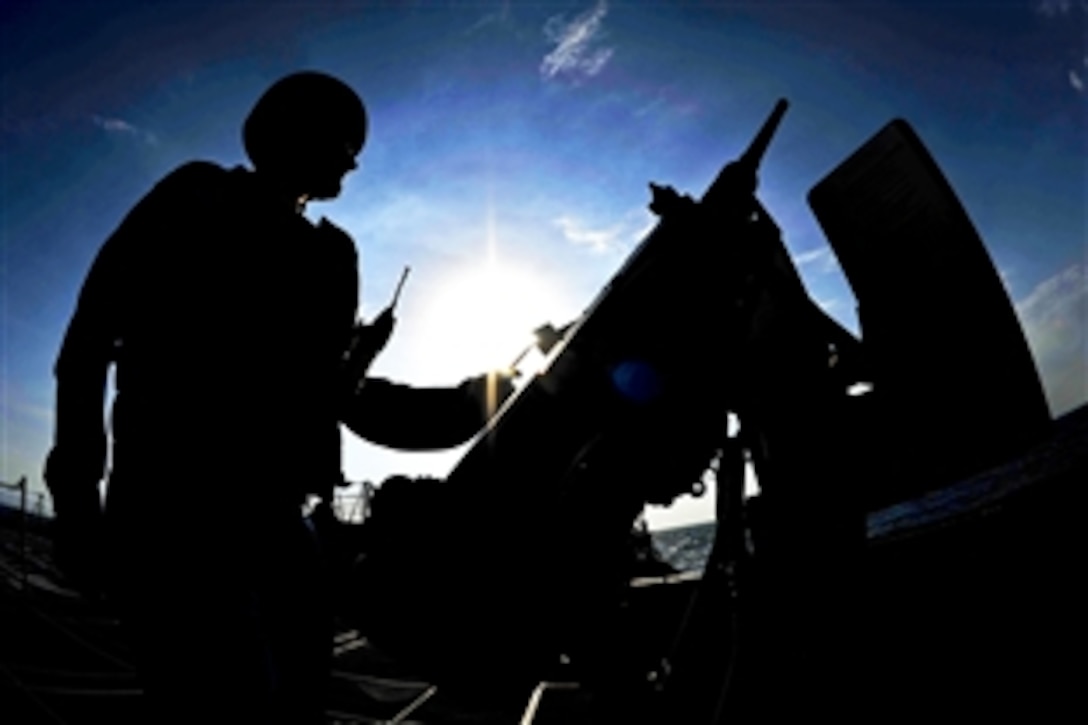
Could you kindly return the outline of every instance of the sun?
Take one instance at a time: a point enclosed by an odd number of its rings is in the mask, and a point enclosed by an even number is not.
[[[446,377],[464,377],[507,368],[533,343],[533,331],[545,323],[555,323],[564,308],[557,292],[543,279],[518,264],[490,257],[477,264],[453,272],[436,289],[425,314],[422,336],[440,358],[442,371]],[[534,360],[534,356],[526,356],[518,366],[523,373]]]

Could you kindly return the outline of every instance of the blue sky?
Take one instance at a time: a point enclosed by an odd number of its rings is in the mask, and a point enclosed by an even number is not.
[[[399,329],[374,372],[416,384],[443,384],[508,363],[522,348],[522,336],[545,321],[564,323],[585,308],[649,227],[647,181],[699,195],[723,163],[739,152],[780,95],[793,103],[763,166],[761,196],[781,227],[813,299],[854,329],[853,297],[804,199],[807,190],[889,119],[902,116],[914,125],[950,179],[996,262],[1024,324],[1055,414],[1086,400],[1086,114],[1088,110],[1088,2],[1061,1],[646,3],[614,1],[425,3],[45,2],[3,4],[0,277],[0,475],[6,482],[27,474],[36,490],[52,427],[51,366],[83,276],[97,248],[135,201],[174,166],[194,158],[241,164],[240,122],[259,93],[279,76],[302,67],[330,71],[357,87],[371,111],[371,138],[339,201],[311,206],[310,216],[328,216],[353,234],[362,256],[363,314],[371,317],[386,303],[405,264],[413,266],[399,308]],[[348,477],[378,481],[393,472],[443,474],[461,453],[398,455],[349,438],[345,444]],[[711,516],[705,499],[650,514],[658,526]],[[479,269],[489,260],[503,270],[502,283],[480,282]]]

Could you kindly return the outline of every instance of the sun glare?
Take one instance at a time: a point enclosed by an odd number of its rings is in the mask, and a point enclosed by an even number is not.
[[[559,324],[557,316],[564,313],[558,297],[544,282],[523,268],[493,259],[484,260],[479,266],[466,269],[452,275],[436,291],[427,314],[423,337],[440,358],[443,376],[462,377],[508,368],[533,342],[533,330],[546,323]],[[522,373],[532,374],[531,366],[539,361],[539,354],[527,354],[517,365]]]

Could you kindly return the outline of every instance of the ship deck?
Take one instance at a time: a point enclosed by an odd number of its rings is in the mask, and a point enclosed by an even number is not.
[[[1082,599],[1076,576],[1084,547],[1080,489],[1088,479],[1088,405],[1056,420],[1053,436],[1023,456],[954,485],[868,515],[868,559],[864,584],[866,658],[873,663],[866,700],[921,714],[932,704],[948,697],[967,714],[988,700],[996,713],[1011,689],[1025,693],[1014,701],[1038,707],[1037,714],[1070,699],[1076,683],[1061,663],[1079,655],[1069,629],[1079,620]],[[68,589],[53,563],[45,521],[7,509],[0,509],[0,694],[5,722],[25,724],[138,723],[141,688],[115,618],[105,609]],[[415,676],[411,670],[383,655],[359,631],[343,624],[333,639],[334,665],[327,714],[329,723],[577,723],[590,695],[573,683],[540,683],[536,691],[515,699],[467,702]],[[699,574],[689,573],[633,581],[633,589],[650,590],[698,583]]]

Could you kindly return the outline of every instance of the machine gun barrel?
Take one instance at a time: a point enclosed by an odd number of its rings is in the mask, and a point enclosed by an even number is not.
[[[399,540],[367,555],[378,589],[399,592],[396,599],[368,601],[370,619],[384,623],[375,630],[385,643],[452,675],[466,668],[465,652],[474,651],[474,663],[498,679],[531,672],[534,683],[545,664],[554,661],[556,643],[594,619],[587,615],[626,575],[622,546],[646,501],[667,502],[691,488],[717,453],[726,429],[739,341],[746,336],[750,305],[735,305],[744,272],[778,252],[790,264],[774,225],[755,197],[756,171],[788,106],[780,99],[746,150],[723,168],[700,202],[655,185],[652,209],[662,217],[575,324],[557,342],[544,369],[504,404],[438,489],[440,512],[426,538]],[[498,578],[483,569],[464,569],[456,551],[485,551],[494,539],[519,552],[520,565]],[[439,618],[432,607],[438,592],[469,591],[471,596],[450,599]],[[460,541],[459,547],[435,547],[427,542]],[[489,526],[463,526],[483,516]],[[524,622],[534,622],[531,638],[525,636]]]
[[[784,98],[778,100],[772,111],[749,146],[740,157],[739,162],[755,170],[757,169],[770,143],[780,124],[789,105],[788,101]]]
[[[710,185],[704,195],[702,201],[707,204],[734,203],[737,199],[749,196],[755,192],[757,185],[757,174],[759,166],[789,106],[788,101],[783,98],[778,100],[771,112],[749,145],[738,159],[726,165]]]

